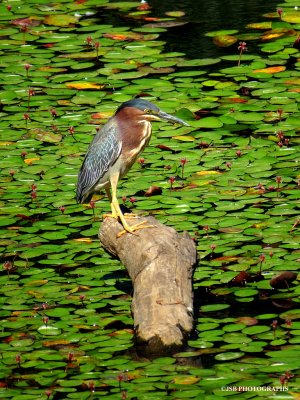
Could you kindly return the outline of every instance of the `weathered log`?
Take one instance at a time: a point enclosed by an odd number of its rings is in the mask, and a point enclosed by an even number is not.
[[[135,337],[136,345],[144,354],[151,355],[175,352],[184,345],[193,327],[193,303],[192,280],[193,268],[196,262],[196,247],[194,242],[187,233],[179,234],[172,228],[164,225],[152,217],[143,218],[137,217],[128,220],[130,225],[145,221],[153,227],[139,230],[134,234],[127,233],[118,238],[117,234],[123,229],[116,219],[110,218],[105,218],[99,232],[99,238],[104,248],[112,254],[118,257],[126,268],[132,280],[134,290],[132,305],[132,311],[134,319]]]

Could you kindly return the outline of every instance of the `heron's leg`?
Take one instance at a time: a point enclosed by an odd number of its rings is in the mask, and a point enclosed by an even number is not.
[[[111,214],[104,214],[104,217],[110,217],[118,219],[116,218],[118,218],[118,214],[113,206],[112,202],[112,198],[109,187],[105,187],[105,190],[109,200],[111,207],[111,212],[112,210]]]
[[[112,200],[112,198],[109,187],[107,187],[109,186],[105,187],[105,191],[108,197],[110,204]]]
[[[112,203],[112,198],[109,187],[105,187],[105,190],[109,200],[111,207],[111,214],[107,213],[106,212],[103,216],[103,218],[109,217],[112,218],[116,218],[116,220],[119,216],[119,215],[115,209]],[[132,213],[129,214],[125,213],[127,214],[122,214],[128,218],[137,218],[137,215]]]
[[[112,211],[114,210],[117,214],[124,228],[124,231],[122,231],[116,236],[120,237],[123,234],[127,232],[132,233],[140,229],[151,227],[153,227],[151,225],[145,226],[146,221],[143,221],[139,223],[133,225],[129,225],[126,220],[124,215],[121,210],[117,197],[117,185],[119,177],[119,173],[116,173],[110,177],[111,186],[112,190],[111,201],[111,205]]]

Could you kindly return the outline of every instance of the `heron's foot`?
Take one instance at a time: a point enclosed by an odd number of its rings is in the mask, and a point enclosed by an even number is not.
[[[133,218],[133,219],[135,218],[139,218],[139,215],[134,213],[125,213],[124,216],[125,217],[128,219]]]
[[[108,218],[113,218],[117,219],[120,217],[115,213],[107,213],[103,214],[103,219]]]
[[[153,228],[156,226],[152,225],[143,225],[147,223],[147,221],[143,221],[136,224],[132,225],[131,226],[126,223],[127,224],[123,224],[124,228],[124,230],[123,230],[117,234],[117,238],[121,237],[123,234],[127,233],[136,234],[135,232],[142,229],[149,228]]]

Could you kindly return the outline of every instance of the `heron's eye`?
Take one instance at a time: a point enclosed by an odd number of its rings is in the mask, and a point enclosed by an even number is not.
[[[151,110],[149,109],[145,109],[144,112],[146,114],[151,114]]]

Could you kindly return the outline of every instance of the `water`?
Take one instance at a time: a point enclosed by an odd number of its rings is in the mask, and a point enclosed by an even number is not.
[[[151,16],[160,17],[165,17],[165,12],[170,11],[183,11],[186,15],[185,19],[189,24],[175,28],[168,29],[168,32],[161,35],[161,39],[167,42],[166,50],[173,51],[177,51],[185,53],[188,57],[195,58],[215,57],[219,55],[226,54],[226,49],[217,48],[213,43],[211,38],[205,36],[205,33],[217,30],[230,29],[235,29],[245,34],[245,26],[250,23],[256,22],[265,21],[263,14],[277,9],[277,2],[272,2],[273,4],[259,0],[209,0],[211,1],[200,0],[196,1],[190,0],[181,1],[176,3],[172,0],[149,0],[152,10]]]

